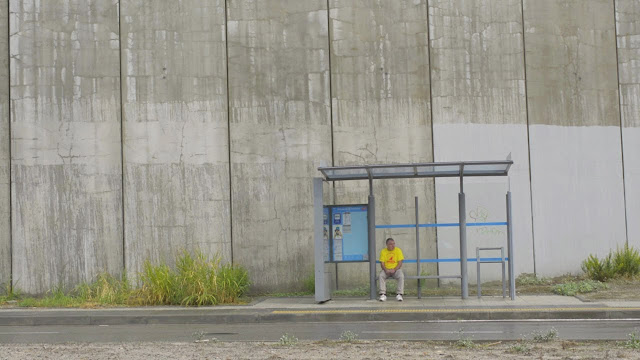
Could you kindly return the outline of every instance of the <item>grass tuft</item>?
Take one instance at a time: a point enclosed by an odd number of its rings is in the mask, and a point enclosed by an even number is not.
[[[185,250],[177,260],[175,270],[164,264],[154,266],[149,261],[145,262],[142,277],[142,286],[140,293],[143,304],[150,305],[175,305],[196,306],[213,305],[234,302],[246,292],[250,284],[247,271],[243,268],[229,265],[220,265],[221,258],[217,256],[209,260],[202,252],[196,252],[194,256]]]
[[[582,262],[581,267],[589,279],[600,281],[606,281],[618,277],[626,277],[630,278],[640,274],[640,254],[636,249],[625,244],[622,249],[618,248],[615,252],[611,252],[605,257],[601,259],[592,254]]]
[[[85,307],[99,305],[115,306],[122,305],[175,305],[194,306],[213,305],[237,302],[241,296],[245,294],[250,284],[247,269],[222,263],[218,255],[210,259],[198,250],[194,254],[184,251],[177,257],[175,269],[165,264],[153,265],[146,260],[140,278],[141,286],[135,289],[125,275],[121,280],[107,273],[98,275],[95,281],[77,286],[73,291],[65,292],[62,285],[50,291],[43,297],[22,297],[14,293],[0,298],[0,305],[13,298],[18,299],[18,306],[29,307]]]
[[[617,249],[613,256],[613,260],[615,271],[618,276],[631,277],[640,274],[640,255],[636,249],[625,244],[622,249]]]

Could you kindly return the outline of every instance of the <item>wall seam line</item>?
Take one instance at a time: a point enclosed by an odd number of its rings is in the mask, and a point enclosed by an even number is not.
[[[533,260],[533,273],[537,275],[536,256],[535,235],[534,218],[532,174],[531,149],[530,123],[529,118],[529,107],[527,85],[527,70],[526,53],[525,30],[524,7],[524,0],[521,1],[522,36],[523,54],[523,60],[524,80],[525,84],[524,88],[525,94],[526,118],[527,139],[528,151],[529,188],[530,192],[531,227]]]
[[[620,79],[619,58],[618,35],[618,24],[616,16],[617,13],[616,0],[612,0],[613,4],[614,34],[614,41],[616,48],[616,59],[617,81],[618,104],[620,127],[620,141],[621,157],[622,175],[623,195],[623,199],[625,218],[625,241],[626,245],[629,245],[628,217],[627,210],[627,203],[626,188],[625,173],[624,150],[624,135],[623,131],[624,127],[622,113],[622,97]]]
[[[331,42],[332,44],[331,33],[330,0],[326,1],[327,6],[328,44],[328,48],[329,52],[328,56],[329,78],[329,104],[330,116],[331,138],[331,160],[332,166],[335,166],[335,157],[334,140],[333,117],[333,106],[332,79],[331,56],[332,53],[331,48]]]
[[[7,107],[8,119],[7,117],[8,127],[9,149],[8,148],[9,176],[9,257],[10,259],[9,264],[10,268],[8,289],[9,293],[13,293],[13,234],[13,211],[12,207],[13,199],[13,195],[12,186],[13,182],[12,178],[13,174],[12,167],[12,137],[11,114],[11,49],[10,26],[11,17],[10,16],[10,1],[8,0],[7,3],[7,29],[8,45],[7,49],[8,61],[8,75],[7,79],[8,83],[8,103]]]
[[[333,112],[333,93],[332,88],[333,84],[332,79],[332,67],[331,63],[332,49],[331,43],[332,45],[331,31],[330,0],[327,0],[327,12],[328,46],[329,54],[328,58],[329,72],[329,90],[330,118],[331,140],[331,162],[332,166],[335,166],[335,150],[334,135]],[[336,194],[335,181],[330,183],[330,191],[331,205],[335,205]],[[335,262],[336,286],[338,286],[338,264]]]
[[[120,141],[121,159],[121,192],[122,198],[121,202],[122,210],[121,208],[122,222],[122,263],[123,275],[127,273],[126,254],[126,232],[125,225],[126,221],[125,212],[125,184],[124,145],[124,115],[123,86],[124,80],[123,76],[122,55],[122,34],[121,23],[122,13],[121,0],[118,0],[118,15],[119,49],[119,62],[120,84],[120,133],[121,137]]]
[[[226,78],[226,84],[227,92],[226,90],[227,106],[227,129],[228,161],[229,207],[229,219],[230,231],[229,235],[231,264],[234,265],[233,235],[233,204],[232,173],[231,150],[231,115],[230,102],[229,58],[228,29],[228,11],[227,0],[224,0],[224,17],[225,39],[225,56]]]
[[[435,162],[435,144],[433,108],[433,100],[432,73],[431,75],[432,67],[432,59],[431,36],[431,32],[430,28],[431,24],[429,13],[430,14],[429,0],[426,0],[427,22],[427,40],[428,60],[429,64],[428,69],[429,91],[429,101],[431,129],[431,137],[432,161]],[[437,202],[436,179],[432,178],[433,188],[433,206],[434,222],[437,223]],[[438,229],[436,228],[435,244],[436,258],[439,258],[438,239]],[[436,264],[436,275],[440,275],[439,269],[439,264]],[[440,279],[437,279],[437,286],[440,287],[441,283]]]

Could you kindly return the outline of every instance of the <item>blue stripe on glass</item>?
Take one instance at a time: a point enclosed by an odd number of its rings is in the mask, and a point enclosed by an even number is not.
[[[469,227],[480,226],[504,226],[508,225],[507,222],[487,222],[483,223],[469,223],[465,224]],[[438,224],[419,224],[419,227],[423,228],[438,227],[455,227],[459,226],[459,223],[442,223]],[[399,224],[397,225],[376,225],[375,227],[379,229],[398,228],[415,228],[415,224]]]
[[[460,262],[460,258],[444,258],[442,259],[421,259],[420,263],[432,263],[453,262]],[[481,261],[501,261],[501,258],[480,258]],[[418,261],[415,259],[406,259],[402,261],[404,262],[402,263],[415,263]],[[478,260],[475,258],[468,258],[467,261],[471,262],[475,262]],[[508,257],[505,257],[505,260],[508,261]],[[376,261],[376,263],[381,263],[378,261]]]

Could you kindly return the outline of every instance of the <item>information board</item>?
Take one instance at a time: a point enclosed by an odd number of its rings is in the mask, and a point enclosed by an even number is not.
[[[324,212],[325,219],[323,232],[328,232],[329,242],[325,249],[325,262],[328,257],[330,262],[349,262],[368,261],[368,205],[342,205],[340,206],[331,206],[325,207]]]
[[[326,262],[330,261],[330,235],[329,233],[330,229],[329,222],[330,212],[329,208],[325,206],[323,209],[323,231],[324,257],[324,261]]]

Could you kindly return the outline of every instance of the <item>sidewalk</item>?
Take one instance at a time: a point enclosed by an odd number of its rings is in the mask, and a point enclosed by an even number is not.
[[[523,295],[513,300],[496,297],[471,298],[464,300],[458,297],[428,297],[420,299],[410,297],[399,303],[392,298],[386,302],[357,298],[335,298],[323,304],[317,304],[312,297],[280,298],[268,298],[258,299],[247,305],[204,307],[197,308],[171,307],[111,308],[101,309],[41,309],[7,308],[0,309],[0,326],[65,325],[114,325],[137,324],[192,324],[286,322],[361,321],[416,321],[439,320],[572,319],[603,319],[640,318],[640,301],[612,301],[584,302],[577,298],[551,295],[547,296]]]

